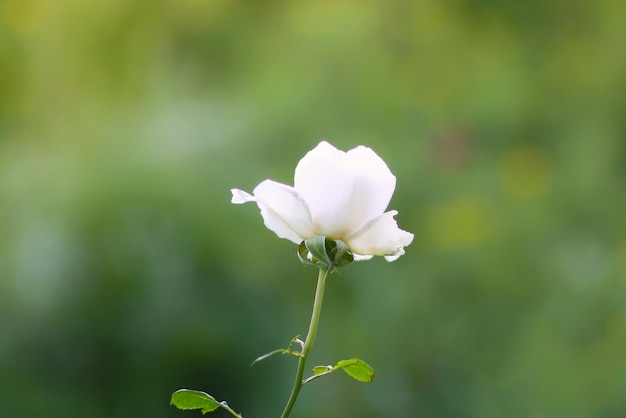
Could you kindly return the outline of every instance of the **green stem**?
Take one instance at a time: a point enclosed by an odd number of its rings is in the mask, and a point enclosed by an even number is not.
[[[328,274],[329,270],[320,269],[319,271],[316,291],[311,319],[307,336],[302,349],[302,355],[299,359],[298,366],[294,383],[290,397],[280,418],[287,418],[291,412],[303,384],[303,375],[307,359],[316,337],[320,316],[325,286],[325,281]]]
[[[233,415],[234,417],[239,418],[244,418],[239,414],[237,413],[224,402],[220,402],[220,406],[225,409]]]

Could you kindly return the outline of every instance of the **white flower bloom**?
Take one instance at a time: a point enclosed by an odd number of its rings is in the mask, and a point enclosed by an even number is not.
[[[399,229],[394,218],[398,211],[385,212],[394,191],[396,180],[383,160],[370,148],[360,146],[347,152],[340,151],[324,140],[300,160],[295,171],[294,187],[268,180],[263,181],[254,190],[252,195],[242,190],[232,189],[232,203],[237,204],[255,201],[261,211],[266,227],[280,237],[298,244],[315,236],[324,236],[332,240],[340,240],[346,243],[356,259],[366,259],[375,256],[384,256],[390,262],[404,254],[404,248],[412,242],[413,234]]]

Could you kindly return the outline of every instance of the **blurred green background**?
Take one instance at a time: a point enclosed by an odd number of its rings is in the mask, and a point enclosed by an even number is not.
[[[516,1],[472,0],[264,2],[213,0],[151,1],[3,0],[0,9],[0,418],[107,418],[200,416],[199,412],[181,412],[168,405],[170,392],[185,387],[208,391],[248,417],[278,417],[288,396],[296,360],[280,356],[249,368],[251,360],[306,332],[317,272],[298,263],[291,243],[277,238],[264,227],[256,206],[231,206],[229,188],[250,190],[266,177],[290,184],[296,162],[323,138],[344,150],[365,143],[383,157],[399,181],[390,207],[399,210],[398,224],[416,235],[405,256],[390,264],[381,259],[352,264],[330,282],[311,366],[356,356],[367,360],[378,373],[372,385],[359,384],[341,373],[305,386],[293,417],[568,417],[625,417],[626,405],[626,3],[620,0],[578,1]]]

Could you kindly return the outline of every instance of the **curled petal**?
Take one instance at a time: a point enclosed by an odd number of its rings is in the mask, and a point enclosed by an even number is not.
[[[387,261],[391,262],[396,260],[401,256],[405,254],[405,252],[404,248],[401,248],[397,253],[393,255],[385,256],[384,257]]]
[[[370,220],[382,215],[388,204],[395,188],[395,178],[381,158],[369,148],[361,146],[346,152],[338,150],[324,140],[314,149],[306,154],[301,160],[295,170],[294,187],[309,205],[316,234],[328,236],[334,239],[342,239],[357,232]]]
[[[363,255],[375,255],[386,256],[387,261],[392,261],[396,259],[404,253],[404,247],[409,245],[413,239],[413,234],[398,228],[397,223],[394,218],[398,211],[389,211],[367,223],[362,229],[349,237],[346,242],[353,253]]]
[[[231,203],[236,204],[241,204],[253,201],[256,201],[255,197],[244,191],[237,189],[231,189],[232,196]]]
[[[313,236],[313,230],[310,212],[307,204],[298,194],[294,188],[271,180],[265,180],[254,189],[253,196],[239,189],[231,189],[232,197],[231,203],[238,204],[255,201],[260,209],[265,225],[278,236],[289,240],[297,244]]]

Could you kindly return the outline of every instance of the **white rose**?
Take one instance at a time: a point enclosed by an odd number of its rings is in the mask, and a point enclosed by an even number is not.
[[[278,236],[298,244],[315,236],[324,236],[332,240],[342,240],[357,259],[367,259],[373,256],[384,256],[390,262],[404,254],[404,248],[412,242],[413,234],[398,228],[394,217],[398,212],[394,210],[385,212],[394,191],[396,179],[382,159],[370,148],[359,146],[347,152],[340,151],[324,140],[301,159],[296,168],[293,187],[270,180],[265,180],[254,189],[253,195],[238,189],[232,189],[232,203],[239,204],[253,201],[257,203],[266,226]]]

